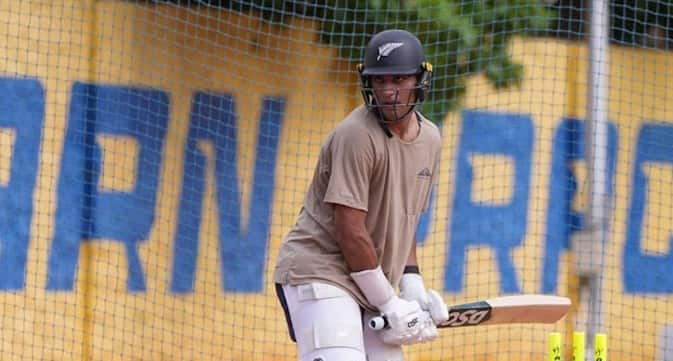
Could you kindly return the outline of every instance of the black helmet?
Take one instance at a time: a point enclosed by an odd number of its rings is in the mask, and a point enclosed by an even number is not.
[[[363,97],[368,108],[373,109],[378,107],[369,79],[373,75],[417,75],[417,86],[416,101],[412,110],[425,99],[430,86],[432,71],[432,65],[425,60],[424,52],[421,44],[417,37],[407,31],[394,29],[383,31],[374,35],[368,43],[365,49],[364,62],[358,65],[360,75]]]

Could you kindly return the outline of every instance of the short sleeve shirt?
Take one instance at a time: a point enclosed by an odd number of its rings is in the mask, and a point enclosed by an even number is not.
[[[335,237],[334,203],[366,211],[366,227],[373,242],[381,268],[393,286],[397,287],[415,240],[415,233],[420,215],[428,206],[431,189],[437,178],[441,141],[438,128],[419,113],[420,132],[413,141],[405,142],[395,135],[388,137],[373,113],[361,106],[348,115],[330,134],[322,146],[312,180],[296,223],[285,238],[280,250],[274,274],[274,282],[295,285],[312,282],[324,282],[336,285],[348,291],[362,307],[374,310],[350,276],[350,271]]]

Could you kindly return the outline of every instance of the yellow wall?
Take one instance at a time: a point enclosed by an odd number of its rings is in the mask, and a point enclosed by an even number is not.
[[[4,354],[36,355],[40,359],[70,360],[75,359],[121,360],[200,359],[245,360],[270,358],[260,350],[282,355],[292,349],[280,332],[284,327],[273,297],[225,295],[220,288],[216,242],[217,236],[210,178],[202,228],[202,239],[195,291],[185,296],[171,295],[168,289],[177,206],[182,177],[183,155],[192,92],[203,89],[234,94],[241,120],[239,130],[240,178],[246,210],[257,122],[262,96],[275,95],[287,97],[284,137],[280,149],[277,185],[282,189],[302,188],[312,169],[305,166],[319,147],[320,139],[350,107],[346,80],[334,71],[339,67],[332,49],[313,47],[312,23],[294,23],[293,28],[279,32],[251,16],[242,16],[219,11],[188,10],[167,6],[138,6],[124,2],[58,1],[20,3],[0,7],[0,18],[7,19],[0,36],[8,42],[0,48],[0,67],[7,76],[29,76],[39,78],[45,89],[47,110],[40,168],[35,194],[35,207],[25,292],[0,294],[0,301],[9,316],[2,317],[3,335],[1,343]],[[146,294],[131,294],[126,290],[125,253],[119,244],[105,241],[83,244],[75,292],[45,292],[46,267],[53,227],[56,189],[71,87],[74,80],[157,88],[170,92],[170,117],[154,227],[147,242],[141,244],[140,254],[148,277]],[[300,201],[296,194],[281,194],[271,229],[270,260]],[[120,154],[119,158],[132,158],[127,149],[109,149]],[[134,175],[115,173],[111,184]],[[274,294],[270,284],[264,294]]]
[[[239,146],[243,210],[247,208],[261,96],[274,95],[286,97],[287,103],[276,170],[276,188],[266,280],[270,279],[280,240],[295,220],[321,141],[337,121],[359,102],[355,76],[347,64],[335,59],[335,50],[316,43],[315,24],[295,20],[290,28],[280,29],[259,22],[255,17],[199,8],[181,9],[168,6],[141,6],[115,1],[33,1],[0,6],[1,29],[0,66],[5,76],[28,76],[40,79],[45,89],[47,109],[35,197],[26,285],[24,291],[0,293],[2,335],[0,345],[3,355],[21,355],[15,359],[178,360],[205,359],[234,360],[290,360],[294,355],[270,282],[262,295],[225,294],[220,288],[216,222],[211,165],[203,221],[195,292],[184,295],[171,295],[168,285],[183,165],[183,158],[192,92],[202,89],[234,94],[240,118]],[[125,255],[117,243],[101,241],[82,245],[76,290],[69,292],[45,292],[47,257],[54,226],[55,198],[71,87],[74,80],[160,88],[170,94],[170,118],[161,173],[155,223],[147,242],[142,243],[140,255],[148,277],[146,293],[132,294],[126,290]],[[611,52],[610,119],[618,125],[619,139],[612,236],[605,279],[605,310],[612,360],[654,359],[658,327],[673,320],[673,301],[668,297],[649,298],[623,295],[620,269],[638,124],[648,120],[668,121],[673,105],[673,88],[668,86],[673,60],[670,54],[612,47]],[[553,130],[563,116],[585,116],[586,50],[578,44],[539,39],[515,42],[511,51],[527,70],[522,86],[496,92],[483,77],[471,78],[463,107],[531,114],[535,132],[527,238],[513,256],[518,269],[529,271],[522,278],[523,292],[537,292],[546,213]],[[411,359],[540,360],[548,331],[562,329],[573,322],[549,326],[497,327],[445,331],[435,345],[410,348]],[[444,122],[441,179],[431,235],[419,252],[429,286],[440,289],[452,192],[453,163],[460,133],[460,113],[453,113]],[[478,249],[469,251],[464,294],[444,296],[448,302],[460,302],[498,294],[498,276],[490,250]],[[131,168],[105,165],[115,178],[101,181],[112,187],[123,187]],[[568,266],[561,269],[560,293],[572,293],[572,274]],[[105,151],[127,160],[131,146],[110,144]],[[653,237],[653,248],[663,248],[668,234],[663,226]],[[507,193],[507,187],[493,181],[477,189]],[[667,183],[652,191],[667,194]],[[637,312],[637,316],[623,318],[624,312]]]

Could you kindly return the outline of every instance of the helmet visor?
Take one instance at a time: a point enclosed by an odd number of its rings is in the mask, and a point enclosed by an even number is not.
[[[383,122],[395,122],[403,119],[414,110],[415,107],[421,103],[418,97],[418,92],[422,89],[421,85],[411,86],[413,87],[399,88],[380,88],[366,87],[361,90],[370,110],[376,110]]]

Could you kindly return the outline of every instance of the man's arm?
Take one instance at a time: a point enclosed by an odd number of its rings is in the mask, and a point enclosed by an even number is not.
[[[389,323],[392,318],[391,328],[382,331],[381,336],[384,343],[399,345],[432,341],[438,336],[436,327],[428,314],[422,311],[418,303],[404,300],[398,297],[378,264],[378,258],[370,236],[366,228],[366,212],[346,206],[335,204],[335,213],[336,239],[341,249],[347,264],[351,271],[350,275],[370,303],[388,317]]]
[[[357,209],[337,204],[334,204],[335,208],[334,217],[335,217],[336,239],[341,249],[347,264],[352,272],[356,272],[373,269],[378,266],[378,258],[371,238],[366,228],[365,224],[367,212]]]

